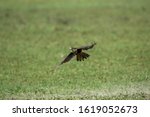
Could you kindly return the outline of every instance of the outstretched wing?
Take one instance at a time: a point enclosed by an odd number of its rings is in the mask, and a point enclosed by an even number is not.
[[[84,52],[80,52],[82,53],[78,53],[77,56],[77,61],[82,61],[83,59],[83,62],[85,58],[86,60],[90,55]]]
[[[78,48],[73,48],[71,49],[76,49],[87,50],[92,48],[97,44],[95,43],[92,44],[87,46],[83,46]]]
[[[95,43],[92,44],[87,46],[83,46],[77,49],[87,50],[92,48],[97,44]]]
[[[65,63],[69,61],[76,55],[75,52],[71,52],[60,64],[61,64]]]

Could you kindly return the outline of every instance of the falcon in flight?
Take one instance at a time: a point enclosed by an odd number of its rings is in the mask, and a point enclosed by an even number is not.
[[[60,63],[60,65],[69,61],[74,57],[76,56],[76,60],[78,61],[82,61],[83,59],[83,62],[85,58],[86,60],[90,55],[84,52],[83,51],[83,50],[87,50],[92,48],[97,44],[95,43],[92,44],[87,46],[83,46],[78,48],[69,48],[73,51]]]

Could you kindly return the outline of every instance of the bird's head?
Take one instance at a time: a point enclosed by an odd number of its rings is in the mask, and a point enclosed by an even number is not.
[[[76,51],[76,48],[71,47],[69,48],[72,52]]]

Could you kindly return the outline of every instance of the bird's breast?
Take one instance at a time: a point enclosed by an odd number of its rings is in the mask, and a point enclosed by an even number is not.
[[[77,53],[81,53],[82,51],[82,49],[77,49]]]

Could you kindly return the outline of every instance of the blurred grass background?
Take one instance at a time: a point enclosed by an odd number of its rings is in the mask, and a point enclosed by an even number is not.
[[[61,1],[51,0],[1,0],[0,3],[0,99],[150,99],[150,14],[149,0],[88,0],[59,0]],[[69,47],[76,47],[89,44],[95,41],[97,44],[94,49],[90,50],[87,52],[91,55],[89,59],[83,62],[78,62],[74,59],[68,63],[64,64],[53,72],[51,72],[55,65],[59,64],[68,53],[70,52]]]

